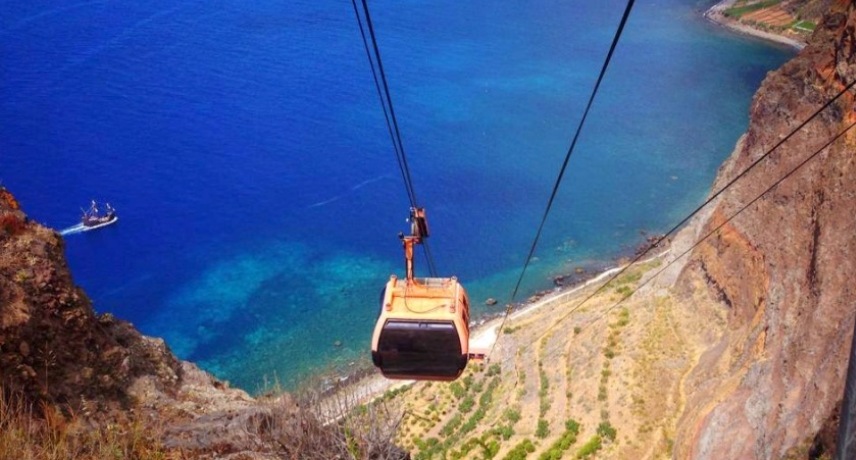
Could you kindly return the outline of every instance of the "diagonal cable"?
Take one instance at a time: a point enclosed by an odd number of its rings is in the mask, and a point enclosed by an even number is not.
[[[568,164],[599,88],[618,43],[635,1],[629,0],[627,4],[601,69],[571,143],[559,172],[537,231],[512,294],[501,323],[498,329],[500,332],[513,308],[513,303],[525,274],[533,256],[544,227]],[[495,340],[488,355],[492,353],[498,340]]]
[[[856,79],[839,92],[766,152],[754,161],[750,165],[713,194],[705,201],[664,234],[651,243],[645,250],[640,252],[626,265],[611,276],[597,289],[572,308],[564,315],[558,319],[557,323],[563,320],[601,292],[613,281],[622,275],[632,266],[650,252],[653,248],[657,247],[670,236],[735,183],[746,175],[762,161],[768,157],[782,145],[845,93],[856,85]],[[543,335],[549,333],[551,326]]]
[[[391,138],[410,203],[412,208],[417,208],[417,201],[412,179],[407,160],[400,131],[382,61],[368,6],[366,0],[361,0],[366,24],[371,39],[374,56],[373,60],[369,50],[368,41],[363,26],[361,17],[356,4],[356,0],[352,0],[355,14],[371,68],[377,92],[382,105],[389,133]],[[431,275],[436,278],[437,274],[434,260],[427,241],[423,241],[422,246]],[[377,65],[377,71],[375,67],[375,61]]]
[[[750,201],[744,205],[725,220],[696,241],[693,245],[678,255],[672,260],[607,309],[600,315],[585,326],[587,327],[603,318],[611,311],[616,308],[640,289],[655,279],[663,272],[677,261],[685,256],[756,202],[823,152],[855,126],[856,122],[853,122],[818,149],[785,174],[766,189]],[[547,335],[547,331],[527,345],[528,346]],[[555,324],[564,320],[568,315],[564,315]]]

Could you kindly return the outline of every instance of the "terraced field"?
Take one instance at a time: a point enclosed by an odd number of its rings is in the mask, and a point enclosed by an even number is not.
[[[765,24],[770,26],[784,28],[788,27],[795,22],[796,19],[788,12],[783,9],[780,5],[778,5],[746,14],[740,17],[743,22],[752,21]]]
[[[509,320],[499,337],[492,362],[469,367],[464,377],[453,383],[417,383],[401,387],[383,398],[384,403],[396,407],[402,418],[395,443],[412,452],[414,459],[532,459],[545,460],[563,458],[662,458],[670,455],[677,422],[684,405],[682,382],[701,352],[724,325],[724,317],[713,301],[697,293],[693,299],[676,300],[665,290],[644,288],[616,307],[617,302],[637,287],[659,261],[632,269],[577,310],[580,301],[599,286],[595,285],[569,296],[547,302],[539,308]]]

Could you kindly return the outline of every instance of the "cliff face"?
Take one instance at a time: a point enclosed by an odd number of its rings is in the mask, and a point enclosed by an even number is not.
[[[700,284],[729,311],[727,330],[716,345],[707,350],[687,379],[688,392],[685,409],[679,422],[674,454],[678,458],[781,458],[788,450],[811,439],[839,409],[856,311],[856,138],[855,128],[695,249],[675,285],[678,291],[688,292]],[[718,190],[856,78],[856,7],[852,1],[836,1],[806,46],[795,59],[768,75],[751,104],[749,129],[730,159],[722,167],[712,190]],[[851,89],[722,196],[710,216],[700,224],[702,235],[714,228],[856,120],[855,90]]]
[[[219,381],[190,363],[177,360],[162,340],[143,336],[131,325],[108,314],[96,315],[85,293],[74,285],[63,253],[64,243],[59,234],[27,219],[13,195],[0,186],[0,426],[0,458],[42,458],[45,449],[57,451],[50,458],[106,458],[103,448],[113,446],[110,457],[137,458],[230,458],[253,459],[295,458],[340,458],[403,459],[409,457],[389,442],[394,426],[381,426],[373,409],[348,417],[339,426],[324,422],[341,416],[352,401],[333,400],[340,405],[321,411],[299,407],[288,394],[259,401]],[[41,439],[32,435],[22,441],[15,437],[15,423],[23,423],[30,432],[51,432]],[[72,422],[83,426],[79,429],[57,432]],[[37,419],[45,416],[41,426],[19,418]],[[8,409],[18,402],[24,403],[19,413]],[[106,429],[110,434],[104,439],[97,436]],[[122,441],[135,448],[123,451]],[[58,413],[69,421],[57,423]]]
[[[180,374],[179,363],[166,347],[162,340],[143,337],[128,323],[117,320],[110,315],[96,315],[87,296],[73,284],[63,253],[64,243],[56,233],[28,220],[9,191],[0,189],[0,388],[7,392],[20,393],[30,402],[44,401],[77,409],[86,401],[94,401],[107,407],[118,409],[126,408],[132,403],[128,390],[137,377],[152,376],[159,390],[169,392],[176,390]]]

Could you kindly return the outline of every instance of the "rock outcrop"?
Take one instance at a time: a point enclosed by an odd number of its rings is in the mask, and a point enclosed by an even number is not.
[[[376,430],[362,437],[361,430],[372,425],[361,419],[357,427],[323,423],[333,416],[303,409],[287,394],[258,401],[241,390],[231,388],[190,363],[177,360],[162,340],[143,336],[130,324],[108,314],[96,315],[86,294],[74,284],[63,253],[64,243],[59,234],[28,219],[11,193],[0,187],[0,419],[4,414],[5,400],[24,401],[25,413],[48,418],[61,412],[71,419],[85,419],[84,425],[98,433],[100,427],[142,422],[146,428],[145,442],[155,443],[175,458],[230,458],[253,459],[297,458],[343,458],[342,453],[359,449],[360,458],[403,459],[409,456],[393,445]]]
[[[718,343],[705,352],[687,380],[687,400],[678,428],[674,455],[678,458],[716,459],[725,458],[781,458],[796,446],[805,446],[839,410],[856,310],[856,139],[855,128],[768,193],[695,249],[676,283],[676,290],[687,292],[700,284],[728,310],[728,327]],[[712,190],[719,190],[856,78],[856,7],[852,1],[835,1],[805,48],[782,68],[767,75],[750,108],[750,127],[730,159],[722,167]],[[855,90],[849,90],[720,197],[713,212],[695,228],[686,229],[685,236],[714,229],[856,120]],[[815,445],[814,453],[830,449],[828,437],[825,445]]]
[[[181,374],[179,363],[160,339],[144,337],[129,324],[110,315],[96,315],[87,296],[74,285],[64,257],[64,242],[58,234],[31,221],[24,215],[14,197],[7,191],[0,188],[0,386],[4,391],[20,393],[30,402],[46,401],[78,411],[88,400],[113,409],[127,409],[133,402],[128,391],[137,378],[150,375],[159,391],[175,393]]]

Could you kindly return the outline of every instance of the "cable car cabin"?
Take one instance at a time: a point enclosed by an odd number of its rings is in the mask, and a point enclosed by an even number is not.
[[[373,334],[372,345],[372,360],[386,378],[451,381],[459,377],[467,365],[469,353],[469,304],[467,294],[456,278],[423,278],[399,279],[393,274],[382,293],[380,314]]]

